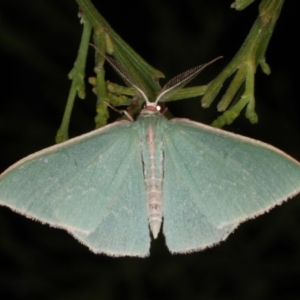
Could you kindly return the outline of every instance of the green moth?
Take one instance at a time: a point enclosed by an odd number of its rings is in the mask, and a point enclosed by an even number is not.
[[[158,103],[166,99],[192,79],[209,64],[198,66],[175,77],[164,86],[154,102],[150,102],[146,94],[120,64],[109,57],[109,62],[129,85],[134,86],[146,104],[136,121],[120,121],[30,155],[13,165],[0,176],[0,204],[28,217],[66,230],[95,253],[102,253],[113,256],[138,256],[143,257],[149,255],[151,237],[156,238],[161,230],[165,236],[167,246],[172,253],[186,253],[201,250],[223,241],[242,222],[266,212],[276,205],[300,192],[300,164],[282,151],[264,143],[185,119],[177,119],[167,120],[157,109]]]

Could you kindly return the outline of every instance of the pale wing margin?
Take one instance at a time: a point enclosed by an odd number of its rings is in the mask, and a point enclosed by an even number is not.
[[[172,161],[174,165],[172,172],[179,172],[184,185],[188,191],[189,199],[181,199],[182,203],[190,199],[209,223],[221,229],[227,226],[234,225],[261,214],[300,192],[300,164],[283,152],[267,144],[251,139],[184,119],[174,119],[169,121],[165,132],[166,157]],[[165,172],[165,182],[169,181],[170,174],[168,168]]]
[[[28,217],[71,231],[75,230],[87,233],[93,231],[108,212],[111,201],[119,191],[123,181],[127,176],[128,166],[122,165],[128,156],[132,156],[127,152],[132,150],[131,144],[138,144],[138,136],[133,129],[134,124],[130,122],[119,122],[70,140],[62,144],[56,145],[31,155],[18,162],[2,174],[0,178],[0,203]],[[138,146],[135,154],[139,155]]]

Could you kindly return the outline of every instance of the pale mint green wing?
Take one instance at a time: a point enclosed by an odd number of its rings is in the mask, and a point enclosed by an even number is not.
[[[139,167],[141,171],[141,166],[133,163],[128,172],[129,179],[115,195],[109,210],[107,214],[102,219],[100,224],[91,232],[87,234],[83,232],[75,231],[71,232],[78,240],[89,247],[94,252],[100,252],[112,256],[139,256],[143,257],[149,255],[150,241],[150,233],[148,227],[147,210],[146,212],[145,188],[138,183],[143,180],[143,174],[132,169]],[[140,154],[136,156],[140,160]],[[133,151],[133,155],[137,155]]]
[[[296,161],[281,151],[267,144],[198,123],[183,119],[173,119],[167,123],[165,134],[165,159],[163,197],[164,209],[164,231],[169,249],[173,252],[186,252],[198,250],[211,246],[226,238],[229,233],[242,222],[265,212],[296,194],[300,191],[300,164]]]
[[[200,197],[192,197],[189,185],[178,168],[176,162],[169,155],[170,147],[166,145],[165,160],[165,169],[163,195],[164,221],[163,226],[163,231],[166,239],[166,243],[169,249],[173,253],[188,253],[210,247],[226,238],[239,224],[232,223],[219,228],[207,219],[205,212],[200,209],[196,201],[201,201]]]
[[[41,151],[27,157],[15,164],[2,174],[0,178],[0,203],[26,216],[54,226],[62,228],[77,236],[82,235],[97,237],[92,233],[98,230],[106,232],[114,242],[106,245],[91,239],[81,239],[84,244],[98,253],[106,253],[112,255],[130,255],[129,251],[133,251],[131,255],[144,256],[149,252],[150,240],[147,218],[146,201],[138,134],[134,128],[134,123],[128,122],[119,122]],[[122,230],[117,231],[109,226],[122,227]],[[114,222],[110,219],[114,216]]]

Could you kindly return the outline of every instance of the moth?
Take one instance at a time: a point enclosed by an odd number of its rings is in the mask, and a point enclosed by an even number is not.
[[[161,90],[154,101],[150,101],[145,92],[135,81],[125,68],[112,58],[107,59],[128,85],[135,87],[138,94],[146,103],[136,121],[120,121],[27,156],[6,170],[0,177],[0,203],[25,216],[65,230],[95,253],[102,253],[112,256],[135,256],[144,257],[149,255],[150,241],[156,238],[161,231],[164,235],[168,249],[173,253],[187,253],[204,249],[223,241],[240,223],[264,213],[300,192],[300,164],[285,153],[265,143],[218,129],[186,119],[166,119],[157,109],[159,102],[169,97],[200,73],[209,63],[191,69],[170,80]]]

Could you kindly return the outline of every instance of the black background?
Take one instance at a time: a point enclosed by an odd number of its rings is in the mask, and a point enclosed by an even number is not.
[[[202,252],[183,255],[171,255],[166,248],[162,234],[151,246],[151,256],[145,259],[135,258],[113,258],[102,255],[94,255],[65,232],[27,219],[3,207],[0,208],[0,299],[103,299],[126,298],[135,299],[152,298],[193,299],[300,299],[299,279],[300,273],[300,198],[296,197],[270,213],[242,225],[222,244]],[[0,70],[1,74],[0,115],[0,172],[24,156],[53,144],[56,131],[59,127],[70,85],[66,75],[72,67],[76,57],[82,29],[77,17],[77,6],[75,1],[48,0],[40,1],[1,0],[0,5]],[[149,0],[105,1],[92,1],[114,29],[145,59],[169,78],[187,69],[221,55],[225,58],[211,66],[195,80],[193,84],[203,84],[208,82],[229,62],[241,45],[257,15],[257,1],[244,11],[237,12],[229,8],[232,1],[217,0],[155,1]],[[272,69],[272,74],[266,77],[259,68],[256,75],[256,109],[259,116],[259,123],[252,126],[242,114],[234,124],[226,129],[270,143],[300,160],[300,109],[298,92],[299,48],[296,43],[298,32],[295,28],[297,15],[296,1],[286,1],[267,52],[267,61]],[[87,87],[87,100],[77,100],[71,126],[71,137],[93,130],[95,98]],[[201,109],[199,98],[170,104],[169,108],[173,115],[209,123],[217,116],[215,101],[209,109]],[[92,51],[90,51],[88,76],[92,76]]]

